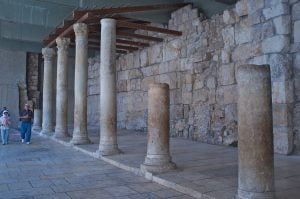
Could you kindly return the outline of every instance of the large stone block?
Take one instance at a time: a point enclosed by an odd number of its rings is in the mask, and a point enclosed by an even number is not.
[[[141,79],[134,79],[130,80],[130,90],[140,90],[141,88]]]
[[[300,100],[300,78],[295,78],[294,83],[295,92],[294,90],[295,96],[295,101],[299,102]]]
[[[148,55],[147,49],[144,49],[140,51],[140,66],[143,67],[147,66],[149,64]]]
[[[295,75],[300,75],[300,53],[297,53],[294,58],[293,63],[294,71]]]
[[[276,18],[273,20],[275,28],[277,34],[290,34],[291,30],[291,17],[288,15],[284,15],[286,16],[280,16]]]
[[[143,72],[142,74],[141,70],[137,69],[131,69],[133,70],[129,70],[128,75],[129,79],[132,79],[139,78],[143,77]]]
[[[223,65],[219,67],[218,78],[218,84],[221,85],[227,85],[234,84],[235,82],[235,67],[233,63],[232,64],[224,65]]]
[[[168,84],[170,89],[174,89],[177,88],[177,83],[178,81],[177,74],[174,72],[171,73],[163,74],[159,76],[160,83],[166,83]]]
[[[225,24],[234,24],[236,22],[236,18],[237,18],[235,13],[234,10],[225,10],[223,13],[223,19]]]
[[[222,35],[225,46],[227,48],[231,46],[234,46],[235,44],[234,34],[235,30],[234,32],[234,27],[230,26],[222,30]]]
[[[274,5],[273,5],[270,7],[263,9],[263,14],[264,16],[267,20],[274,17],[282,15],[288,14],[289,10],[289,8],[288,4],[284,3],[278,3]]]
[[[140,60],[140,51],[135,51],[133,54],[133,66],[134,68],[138,68],[141,67]]]
[[[195,90],[194,89],[193,96],[193,104],[205,104],[203,103],[208,102],[209,98],[209,90],[206,88],[201,88],[203,89]]]
[[[217,86],[217,82],[215,77],[214,76],[210,76],[208,77],[207,77],[206,81],[206,85],[209,89],[213,89],[214,90]]]
[[[236,11],[237,15],[241,17],[242,16],[248,15],[248,13],[247,0],[241,0],[237,2],[236,5]]]
[[[272,105],[273,113],[273,126],[280,127],[280,126],[283,127],[291,126],[292,124],[292,109],[291,105],[287,104],[279,104],[277,103]]]
[[[231,55],[230,51],[226,50],[222,50],[221,55],[222,62],[223,64],[227,64],[231,62]]]
[[[294,97],[293,92],[294,94],[293,84],[291,80],[286,80],[288,81],[276,82],[272,82],[272,102],[275,103],[291,103],[294,101]]]
[[[159,44],[154,45],[149,48],[148,49],[149,62],[150,66],[152,64],[160,63],[162,60],[162,50],[163,48],[161,43]]]
[[[300,19],[298,22],[297,20],[294,24],[294,33],[293,31],[294,38],[294,42],[300,42]]]
[[[148,76],[150,77],[146,77],[142,79],[141,89],[144,91],[148,91],[149,87],[149,84],[157,82],[155,78],[155,76]]]
[[[248,0],[247,3],[248,10],[248,14],[252,14],[264,8],[265,4],[264,5],[264,1],[260,0]]]
[[[265,39],[262,43],[262,49],[263,53],[270,53],[285,52],[289,50],[290,38],[288,36],[280,35],[276,35],[276,36],[269,38]]]
[[[274,26],[272,22],[273,21],[268,21],[264,23],[260,23],[252,26],[250,30],[253,38],[253,41],[257,42],[261,42],[261,41],[266,39],[267,38],[273,37],[275,33],[274,30]]]
[[[170,107],[170,111],[171,115],[170,116],[170,120],[174,120],[183,119],[184,117],[184,108],[183,110],[184,106],[182,105],[171,105]]]
[[[274,152],[276,153],[288,155],[289,154],[293,151],[293,133],[291,127],[275,127],[273,128],[274,142]]]
[[[246,43],[252,41],[252,37],[251,28],[248,23],[248,19],[244,19],[240,21],[240,23],[235,26],[235,40],[236,44],[241,44]]]
[[[237,103],[237,95],[238,97],[237,90],[237,86],[236,84],[234,85],[224,86],[218,87],[217,92],[217,103],[222,105],[223,104],[228,104]]]
[[[129,71],[128,70],[126,71],[121,71],[117,73],[117,79],[120,80],[127,80],[129,77]]]
[[[126,127],[126,129],[141,130],[145,130],[147,127],[147,111],[145,110],[143,111],[138,111],[132,112],[129,114],[127,114]]]
[[[182,95],[182,103],[185,104],[191,104],[192,102],[192,92],[183,92]]]
[[[181,45],[182,47],[181,41],[180,39],[177,39],[173,40],[167,43],[164,43],[163,50],[163,61],[167,61],[175,59],[179,57],[180,53]]]
[[[290,79],[292,75],[292,66],[291,57],[286,55],[278,54],[271,54],[269,57],[268,64],[269,64],[271,69],[271,73],[272,81],[284,81]]]
[[[195,111],[194,122],[194,126],[198,127],[197,128],[198,134],[199,132],[200,137],[206,137],[206,135],[210,132],[211,126],[212,111],[212,107],[208,106],[201,106],[199,105],[194,107]]]
[[[243,44],[239,46],[233,51],[232,58],[233,61],[239,61],[246,60],[252,57],[254,57],[261,54],[261,44],[259,43],[246,43],[248,44]]]
[[[292,6],[292,16],[293,20],[300,20],[300,2],[296,3]]]

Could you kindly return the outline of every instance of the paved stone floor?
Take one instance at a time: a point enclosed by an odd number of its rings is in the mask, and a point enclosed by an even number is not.
[[[235,197],[237,187],[238,167],[237,148],[222,146],[211,145],[192,141],[178,138],[172,138],[170,145],[173,160],[178,166],[177,170],[154,176],[156,177],[153,180],[170,187],[199,198],[213,198],[227,199]],[[300,199],[300,156],[293,156],[275,155],[275,182],[277,199]],[[114,161],[126,169],[134,171],[138,169],[141,163],[143,163],[146,152],[146,134],[141,132],[118,131],[118,140],[119,148],[125,153],[118,155],[109,157],[109,159]],[[90,137],[94,144],[80,146],[80,148],[86,151],[93,152],[98,149],[99,138],[98,131],[89,130]]]
[[[31,145],[22,144],[20,141],[18,131],[12,131],[10,135],[10,144],[6,145],[0,145],[0,199],[20,198],[25,199],[82,199],[93,199],[120,198],[124,199],[131,198],[137,199],[156,198],[178,198],[182,199],[190,197],[181,193],[149,181],[132,173],[113,166],[101,160],[97,159],[53,141],[53,140],[39,136],[34,133]]]

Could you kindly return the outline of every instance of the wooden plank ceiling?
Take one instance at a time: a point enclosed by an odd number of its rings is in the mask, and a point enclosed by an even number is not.
[[[181,3],[177,4],[169,4],[151,5],[123,7],[101,8],[78,10],[74,10],[70,16],[62,21],[60,25],[55,28],[43,41],[46,47],[54,47],[56,44],[55,39],[58,37],[67,37],[71,39],[71,47],[75,47],[75,37],[73,29],[73,25],[76,23],[84,23],[88,24],[89,34],[88,48],[99,50],[101,41],[100,34],[100,20],[104,18],[113,18],[117,20],[117,36],[116,45],[117,53],[124,54],[150,45],[149,42],[159,42],[163,41],[163,38],[134,33],[137,30],[142,30],[166,34],[174,36],[180,36],[182,33],[178,31],[151,26],[149,21],[145,21],[122,16],[121,14],[139,12],[145,12],[163,10],[174,10],[189,4],[190,3]]]

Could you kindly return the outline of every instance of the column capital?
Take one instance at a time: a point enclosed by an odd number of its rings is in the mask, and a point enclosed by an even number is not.
[[[58,50],[67,50],[70,43],[70,38],[62,37],[58,37],[56,40]]]
[[[52,48],[44,47],[46,48],[42,48],[43,59],[44,58],[46,60],[51,60],[55,55],[56,54],[53,48]]]
[[[88,34],[88,28],[87,24],[83,23],[77,23],[73,25],[73,28],[76,36],[87,36]]]
[[[100,22],[102,24],[116,24],[116,20],[112,18],[103,18],[105,19],[101,19]]]

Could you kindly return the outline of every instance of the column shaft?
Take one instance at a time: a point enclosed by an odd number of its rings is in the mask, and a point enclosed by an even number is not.
[[[243,199],[266,198],[274,198],[274,171],[273,148],[273,135],[272,112],[271,85],[270,69],[268,65],[264,65],[260,66],[256,65],[246,65],[238,67],[237,77],[239,98],[238,99],[238,130],[239,134],[238,145],[239,164],[238,191],[238,198]]]
[[[43,47],[42,52],[44,59],[44,71],[43,92],[43,110],[42,125],[42,129],[41,133],[44,134],[48,134],[52,132],[53,132],[53,99],[54,101],[53,94],[53,69],[54,65],[53,63],[53,59],[55,55],[55,51],[51,48],[44,48]]]
[[[39,131],[41,130],[42,123],[42,119],[41,110],[39,109],[34,109],[34,119],[33,123],[32,130]]]
[[[101,94],[100,95],[100,136],[99,153],[102,155],[111,155],[119,153],[117,142],[117,121],[116,88],[116,25],[116,21],[113,19],[101,19],[101,52],[100,83],[101,87],[100,90]]]
[[[169,132],[170,128],[169,121],[169,88],[168,84],[150,84],[148,95],[148,136],[147,153],[144,164],[141,165],[141,169],[157,173],[166,171],[175,168],[175,164],[171,160],[169,149]]]
[[[73,144],[82,144],[91,143],[88,137],[87,128],[87,90],[88,68],[88,28],[86,24],[80,23],[74,24],[74,29],[76,37],[76,47],[75,64],[74,97],[74,127],[73,136],[71,142]]]
[[[57,53],[57,82],[56,87],[57,85],[56,102],[56,123],[54,137],[67,137],[68,135],[67,121],[68,103],[67,105],[68,97],[68,81],[67,77],[68,73],[68,46],[70,42],[70,38],[60,38],[60,37],[56,39],[56,41],[58,50]]]

